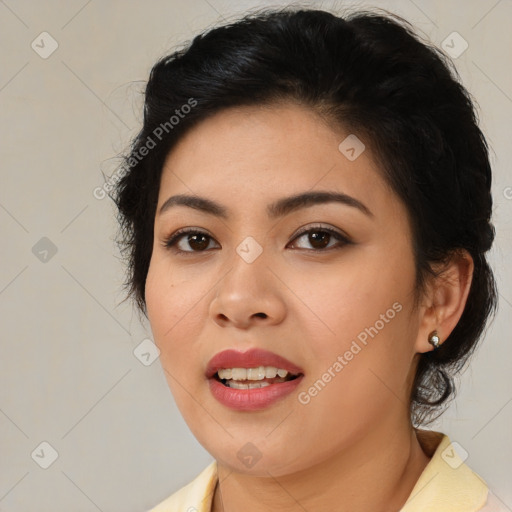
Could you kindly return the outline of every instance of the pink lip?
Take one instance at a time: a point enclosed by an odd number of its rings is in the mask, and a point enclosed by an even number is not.
[[[302,369],[286,359],[274,353],[261,349],[251,349],[244,352],[232,350],[226,350],[216,354],[209,362],[207,366],[206,373],[207,378],[212,378],[219,369],[238,368],[255,368],[261,366],[272,366],[278,368],[287,370],[290,374],[299,374],[304,373]]]
[[[212,394],[215,399],[225,406],[238,411],[253,411],[265,409],[279,400],[292,393],[300,383],[305,375],[301,375],[293,380],[280,383],[272,384],[266,387],[251,389],[237,389],[227,387],[215,378],[210,378],[208,382]]]
[[[262,349],[251,349],[245,352],[240,352],[233,350],[225,350],[215,355],[208,364],[206,371],[206,375],[209,380],[209,386],[212,394],[221,404],[238,411],[252,411],[264,409],[293,392],[302,380],[304,376],[301,368],[282,357]],[[260,366],[270,366],[287,370],[290,374],[299,375],[295,379],[284,382],[271,384],[265,387],[252,389],[238,389],[227,387],[214,377],[217,371],[224,368],[254,368]]]

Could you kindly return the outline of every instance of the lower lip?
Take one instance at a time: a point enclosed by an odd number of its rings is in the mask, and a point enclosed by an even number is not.
[[[280,383],[272,384],[261,388],[247,389],[238,389],[227,387],[215,378],[209,378],[209,384],[211,393],[220,403],[230,408],[240,411],[252,411],[265,409],[294,391],[301,381],[304,375],[300,376],[292,380]]]

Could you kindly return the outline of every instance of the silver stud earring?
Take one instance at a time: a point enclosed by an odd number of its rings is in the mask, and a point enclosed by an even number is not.
[[[438,349],[440,346],[440,339],[436,330],[434,330],[429,334],[428,341],[434,348],[434,350]]]

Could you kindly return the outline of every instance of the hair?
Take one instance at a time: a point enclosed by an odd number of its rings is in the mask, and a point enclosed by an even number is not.
[[[420,355],[410,397],[411,418],[416,423],[428,423],[455,392],[454,377],[463,367],[482,335],[488,318],[496,310],[497,296],[496,284],[485,254],[491,247],[495,234],[492,222],[491,171],[486,140],[478,126],[478,119],[470,94],[461,84],[456,69],[443,52],[418,36],[407,21],[391,13],[360,11],[341,16],[321,10],[289,8],[265,9],[221,26],[211,28],[195,37],[182,48],[158,60],[151,70],[145,91],[144,116],[142,128],[123,157],[122,174],[111,195],[118,209],[119,230],[117,240],[127,264],[125,290],[146,317],[145,286],[153,245],[153,227],[164,159],[185,133],[202,121],[230,107],[257,106],[272,108],[287,102],[305,106],[335,127],[357,134],[379,159],[382,176],[406,207],[412,229],[416,273],[415,306],[424,290],[427,279],[442,274],[437,268],[463,249],[469,252],[474,262],[472,281],[464,310],[458,323],[440,348]]]

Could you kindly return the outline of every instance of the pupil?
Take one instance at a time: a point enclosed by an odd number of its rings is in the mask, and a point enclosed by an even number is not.
[[[205,235],[200,235],[194,234],[196,235],[190,235],[188,240],[189,244],[193,249],[194,247],[193,243],[198,244],[195,248],[201,250],[205,249],[208,245],[207,236]],[[202,238],[202,242],[197,242],[198,237]]]
[[[316,232],[310,234],[310,242],[313,247],[324,247],[328,245],[330,234],[325,232]],[[315,245],[319,242],[320,241],[319,245]]]

